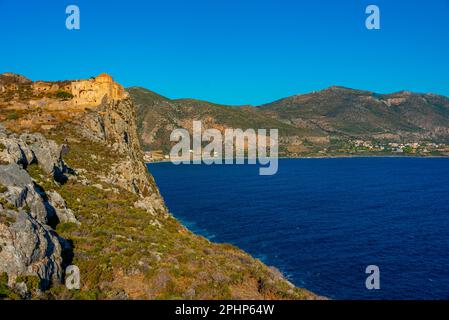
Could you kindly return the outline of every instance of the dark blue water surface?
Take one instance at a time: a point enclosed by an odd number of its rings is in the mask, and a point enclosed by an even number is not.
[[[449,159],[389,158],[347,158],[343,159],[280,159],[278,173],[273,176],[259,176],[256,165],[174,165],[170,163],[153,164],[149,166],[172,213],[194,232],[201,234],[216,242],[226,242],[234,244],[270,265],[276,266],[296,285],[333,299],[449,299]],[[370,290],[365,289],[366,267],[373,264],[379,266],[381,290]]]

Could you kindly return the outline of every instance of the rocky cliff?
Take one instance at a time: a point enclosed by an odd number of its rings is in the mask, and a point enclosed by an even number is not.
[[[31,165],[35,164],[56,181],[62,181],[69,169],[61,158],[66,146],[59,146],[53,141],[48,141],[40,134],[9,134],[0,126],[0,273],[5,272],[8,277],[8,285],[18,290],[22,297],[27,297],[31,289],[38,290],[46,290],[50,285],[62,282],[65,264],[63,257],[69,255],[72,249],[67,240],[57,235],[53,229],[58,223],[79,223],[72,212],[66,205],[60,194],[52,190],[45,191],[29,174],[26,169]],[[27,288],[23,281],[27,277],[36,277],[36,288]]]
[[[217,299],[221,298],[250,299],[279,299],[318,298],[310,292],[294,287],[275,268],[270,268],[233,246],[216,244],[191,233],[170,215],[154,181],[143,162],[137,131],[134,105],[130,99],[110,77],[103,76],[88,80],[84,89],[80,89],[84,80],[38,84],[18,75],[5,74],[0,77],[0,120],[3,124],[0,134],[0,297],[18,298],[95,299]],[[81,290],[68,290],[64,285],[65,269],[70,263],[78,266],[81,273]]]

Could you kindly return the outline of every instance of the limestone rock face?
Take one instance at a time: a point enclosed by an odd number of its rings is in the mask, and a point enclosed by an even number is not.
[[[159,192],[153,179],[149,174],[147,169],[142,160],[143,156],[137,134],[137,128],[135,120],[135,111],[134,106],[131,100],[127,98],[120,100],[105,100],[96,110],[96,112],[87,113],[81,120],[79,124],[79,131],[86,137],[95,141],[100,141],[108,144],[114,152],[118,153],[122,156],[122,160],[111,168],[109,175],[106,182],[116,184],[128,190],[144,197],[156,193],[159,197]]]
[[[63,265],[61,239],[46,225],[33,218],[26,212],[22,210],[16,211],[1,209],[0,215],[7,216],[14,222],[9,224],[0,223],[0,272],[7,272],[10,284],[13,284],[18,276],[37,276],[40,280],[40,285],[42,289],[47,288],[50,284],[62,281],[63,273]]]
[[[52,218],[47,210],[44,202],[41,196],[36,189],[31,178],[26,171],[16,164],[12,164],[4,166],[0,166],[0,184],[8,189],[7,191],[3,193],[2,197],[15,207],[20,208],[28,207],[30,210],[30,215],[42,223],[47,224]]]
[[[134,205],[136,208],[140,208],[145,210],[149,213],[153,215],[157,214],[159,212],[166,212],[164,203],[161,199],[157,194],[153,194],[150,196],[148,196],[135,202]],[[167,212],[166,215],[168,216]]]
[[[54,214],[58,217],[59,222],[64,223],[72,222],[70,223],[80,224],[76,218],[72,210],[68,208],[66,202],[58,192],[54,191],[47,191],[46,194],[48,198],[48,203],[47,207],[50,211],[54,211]]]
[[[9,135],[4,129],[0,128],[0,146],[4,146],[0,152],[0,195],[0,274],[6,271],[11,286],[19,287],[25,284],[16,282],[17,276],[34,276],[39,279],[41,289],[46,289],[49,285],[63,281],[64,257],[71,248],[68,242],[53,231],[53,227],[60,222],[66,222],[79,223],[71,210],[67,206],[61,195],[54,191],[45,191],[34,181],[26,170],[27,166],[33,163],[38,163],[45,172],[54,174],[57,170],[64,172],[66,167],[61,157],[64,152],[64,148],[38,134],[30,135],[25,133],[19,137],[13,134]]]
[[[19,138],[12,136],[8,137],[5,133],[0,133],[0,161],[4,163],[14,163],[26,166],[31,163],[32,163],[35,158],[33,153],[29,147]]]
[[[21,140],[25,142],[29,147],[33,153],[36,159],[38,164],[46,173],[51,174],[57,176],[66,172],[67,168],[62,160],[62,156],[68,151],[68,147],[64,145],[59,146],[55,142],[51,140],[47,140],[44,136],[39,133],[33,134],[21,134]]]
[[[41,133],[29,134],[23,134],[18,137],[14,134],[8,135],[0,132],[0,163],[14,163],[22,165],[24,168],[35,161],[43,171],[54,176],[57,180],[63,177],[61,176],[70,170],[65,164],[61,157],[68,152],[68,147],[65,145],[58,146],[53,140],[47,140]]]

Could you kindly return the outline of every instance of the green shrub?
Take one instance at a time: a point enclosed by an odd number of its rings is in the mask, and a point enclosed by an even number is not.
[[[0,197],[0,203],[4,209],[12,210],[17,211],[17,209],[14,205],[10,203],[5,199]]]
[[[14,120],[18,119],[18,115],[17,112],[13,112],[9,114],[8,113],[7,120]]]
[[[70,222],[66,222],[68,223],[61,223],[57,225],[56,229],[57,233],[62,233],[71,231],[77,228],[78,227],[77,224]]]
[[[60,90],[59,89],[56,93],[56,97],[59,99],[65,100],[69,100],[73,98],[73,95],[70,93],[66,91]]]
[[[0,274],[0,300],[3,299],[10,299],[17,300],[21,298],[8,287],[8,276],[6,272]]]
[[[0,185],[0,193],[4,193],[9,190],[8,189],[6,186],[5,186],[1,184]]]
[[[16,222],[16,218],[14,217],[6,216],[2,214],[0,214],[0,223],[4,224],[8,226],[9,226],[14,223]],[[1,253],[1,249],[0,251]]]
[[[32,292],[34,292],[40,288],[40,279],[36,276],[19,276],[18,278],[17,276],[16,282],[18,283],[22,282],[26,284],[28,290]]]

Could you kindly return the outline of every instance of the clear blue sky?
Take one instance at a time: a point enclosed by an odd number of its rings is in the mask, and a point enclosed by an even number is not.
[[[339,85],[385,93],[402,90],[439,93],[449,96],[449,0],[406,1],[402,0],[339,0],[290,0],[122,0],[21,1],[0,0],[0,72],[10,71],[22,74],[34,80],[52,80],[86,78],[102,72],[110,73],[119,82],[126,86],[142,86],[172,98],[191,97],[227,104],[261,104],[289,95],[317,90],[333,85]],[[365,7],[370,4],[377,4],[381,10],[381,31],[370,31],[365,28]],[[65,28],[65,9],[68,4],[77,4],[81,12],[81,30],[71,32]]]

